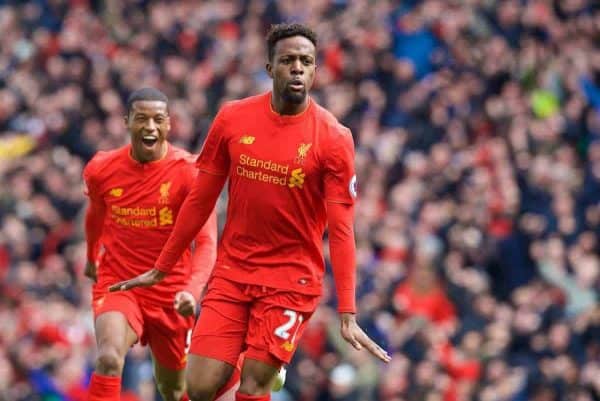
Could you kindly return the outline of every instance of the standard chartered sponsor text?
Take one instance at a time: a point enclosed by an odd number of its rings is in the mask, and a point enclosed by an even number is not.
[[[158,222],[157,218],[145,219],[128,219],[114,215],[113,216],[116,223],[127,227],[149,228],[158,226]]]
[[[112,213],[119,216],[156,216],[156,207],[138,207],[140,206],[132,207],[123,207],[116,205],[112,205]]]
[[[272,184],[284,186],[287,185],[287,176],[289,169],[289,165],[285,165],[274,162],[271,160],[264,160],[251,157],[245,154],[241,154],[239,160],[239,164],[236,168],[236,174],[245,178]],[[245,166],[252,167],[252,169],[244,167]]]
[[[111,209],[112,213],[112,217],[115,222],[120,225],[129,227],[148,228],[160,226],[171,225],[173,222],[173,213],[171,209],[167,207],[163,207],[158,212],[156,207],[142,207],[138,206],[132,207],[124,207],[116,205],[112,205]]]
[[[274,162],[271,160],[264,160],[251,157],[245,154],[240,154],[240,165],[245,165],[275,172],[285,175],[287,175],[289,169],[289,165],[284,165]]]

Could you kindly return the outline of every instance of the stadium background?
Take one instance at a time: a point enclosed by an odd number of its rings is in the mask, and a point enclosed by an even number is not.
[[[0,401],[83,400],[94,354],[89,282],[82,274],[84,263],[82,166],[98,150],[116,147],[127,141],[122,121],[126,94],[147,84],[161,89],[171,97],[172,142],[197,151],[221,102],[268,90],[271,84],[264,70],[265,58],[264,34],[271,23],[293,20],[309,24],[319,33],[319,65],[313,97],[354,131],[360,196],[356,209],[360,321],[395,357],[387,367],[375,362],[367,353],[352,352],[339,337],[331,279],[327,280],[323,305],[314,317],[289,372],[285,391],[274,396],[274,400],[425,401],[482,400],[588,401],[600,399],[600,309],[597,304],[599,283],[600,175],[600,3],[590,0],[424,0],[140,1],[37,0],[0,2]],[[153,400],[155,396],[147,350],[136,347],[129,354],[124,378],[125,400]]]

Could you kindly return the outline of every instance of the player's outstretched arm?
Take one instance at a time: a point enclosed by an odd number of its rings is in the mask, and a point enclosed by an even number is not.
[[[176,294],[174,301],[174,306],[177,312],[184,316],[194,315],[196,309],[196,305],[199,300],[213,269],[216,260],[217,236],[217,221],[216,212],[214,209],[208,220],[196,237],[191,260],[191,273],[187,284],[184,289]]]
[[[134,278],[117,283],[109,287],[109,291],[119,291],[128,290],[132,288],[150,286],[160,282],[177,262],[183,253],[190,245],[193,239],[204,225],[211,214],[220,193],[228,176],[210,174],[200,171],[192,189],[182,205],[177,217],[173,230],[161,252],[154,268]]]
[[[194,247],[191,259],[191,274],[185,289],[193,295],[196,300],[199,300],[213,270],[217,254],[217,241],[218,233],[216,212],[214,209],[211,215],[194,240]]]
[[[329,242],[333,273],[338,299],[338,308],[341,320],[341,336],[356,349],[360,350],[364,347],[372,354],[384,362],[389,362],[391,359],[387,352],[374,342],[360,327],[356,321],[355,314],[355,288],[356,278],[355,267],[356,263],[353,224],[353,205],[333,202],[328,202],[327,211],[329,230]]]
[[[120,291],[124,291],[129,290],[133,288],[140,287],[146,287],[151,286],[161,281],[166,275],[166,273],[162,272],[155,268],[154,268],[134,278],[117,283],[109,287],[109,292]]]

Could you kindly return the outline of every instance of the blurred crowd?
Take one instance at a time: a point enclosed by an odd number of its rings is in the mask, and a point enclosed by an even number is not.
[[[318,78],[311,96],[351,129],[355,137],[359,198],[356,209],[359,315],[362,326],[394,356],[392,362],[384,367],[364,352],[352,351],[339,336],[332,278],[327,277],[323,304],[314,316],[289,371],[285,389],[272,398],[281,401],[461,401],[600,401],[600,308],[597,303],[600,274],[600,3],[592,0],[246,0],[172,1],[116,0],[33,0],[26,2],[0,1],[0,310],[0,401],[64,400],[83,401],[94,352],[93,324],[90,305],[91,283],[82,275],[85,259],[82,216],[85,206],[81,175],[83,166],[95,152],[126,144],[124,100],[130,91],[143,86],[159,87],[171,98],[172,142],[197,152],[220,103],[269,90],[271,83],[264,70],[267,55],[263,37],[272,23],[295,20],[312,26],[319,36]],[[135,346],[127,359],[123,400],[155,400],[148,350]]]

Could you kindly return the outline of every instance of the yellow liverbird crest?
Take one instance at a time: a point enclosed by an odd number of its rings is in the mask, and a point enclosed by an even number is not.
[[[298,157],[301,158],[305,158],[308,152],[312,145],[311,143],[305,144],[303,143],[299,145],[298,152]]]
[[[169,193],[171,185],[171,181],[167,181],[169,182],[162,183],[159,190],[160,194],[159,203],[164,204],[164,203],[168,203]]]
[[[312,143],[301,143],[299,147],[298,148],[298,154],[296,158],[296,162],[302,164],[304,161],[306,157],[308,152],[312,145]]]

